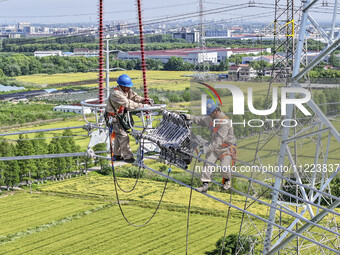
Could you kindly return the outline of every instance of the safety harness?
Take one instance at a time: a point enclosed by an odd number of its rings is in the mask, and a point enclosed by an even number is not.
[[[115,118],[117,119],[125,131],[127,131],[133,127],[134,123],[134,121],[131,115],[128,114],[126,109],[122,106],[120,106],[118,110],[114,113],[106,112],[105,116],[106,122],[108,126],[112,126]],[[115,109],[111,103],[110,101],[107,103],[110,103],[112,108]],[[119,91],[118,87],[113,90],[118,91]]]

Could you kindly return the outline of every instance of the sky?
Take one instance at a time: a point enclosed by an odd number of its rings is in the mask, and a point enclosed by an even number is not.
[[[8,23],[13,24],[19,22],[44,23],[47,24],[89,22],[96,22],[97,18],[98,0],[6,0],[0,0],[0,24]],[[238,17],[248,17],[247,21],[264,21],[269,22],[273,20],[274,16],[274,0],[263,0],[259,1],[255,0],[257,7],[248,7],[249,0],[204,0],[204,9],[213,9],[212,14],[205,17],[206,20],[219,19],[234,19]],[[198,0],[141,0],[143,7],[143,20],[156,19],[160,17],[171,16],[198,11]],[[135,0],[104,0],[105,16],[105,21],[116,21],[137,22],[137,9]],[[314,11],[313,16],[321,20],[331,20],[331,15],[321,14],[320,10],[330,13],[331,7],[322,9],[318,9],[318,13]],[[228,11],[227,6],[234,6],[235,11]],[[334,3],[334,0],[327,0],[330,4]],[[321,6],[321,1],[318,5]],[[294,2],[301,2],[296,0]],[[282,0],[283,3],[287,2]]]

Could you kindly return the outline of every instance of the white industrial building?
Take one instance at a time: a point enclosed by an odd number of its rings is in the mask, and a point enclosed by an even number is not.
[[[62,51],[58,50],[52,50],[50,51],[35,51],[34,53],[34,57],[41,57],[56,56],[62,56]]]
[[[232,48],[214,47],[212,48],[206,48],[206,53],[204,54],[197,48],[176,49],[166,50],[146,51],[145,54],[147,58],[149,58],[162,61],[162,63],[167,63],[169,59],[173,56],[177,57],[181,57],[186,62],[196,64],[194,63],[209,62],[213,64],[217,64],[222,61],[225,62],[231,55],[238,54],[259,54],[264,51],[271,52],[271,48]],[[133,51],[129,52],[118,52],[118,59],[127,60],[140,59],[141,55],[140,51]]]
[[[205,32],[205,36],[209,38],[222,38],[231,37],[231,31],[227,29],[212,29],[210,30],[206,30]]]
[[[176,57],[181,57],[186,62],[194,64],[196,63],[209,62],[213,64],[217,64],[218,60],[218,52],[209,52],[203,53],[198,49],[178,49],[176,50],[168,50],[146,51],[145,54],[148,59],[149,58],[162,61],[162,63],[167,63],[171,57],[175,56]],[[123,60],[127,60],[140,59],[141,57],[140,51],[136,51],[132,52],[118,52],[118,58]]]
[[[91,109],[87,107],[78,106],[72,105],[61,105],[53,108],[53,111],[67,112],[71,112],[81,114],[83,114],[83,109],[85,114],[89,114],[91,113]]]

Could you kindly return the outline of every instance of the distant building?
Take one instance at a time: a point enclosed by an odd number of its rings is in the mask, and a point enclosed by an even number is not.
[[[230,30],[226,29],[214,29],[210,30],[206,30],[205,32],[205,36],[210,38],[212,37],[216,38],[223,37],[231,37],[231,33]]]
[[[190,63],[199,63],[203,61],[202,54],[199,48],[187,48],[185,49],[159,50],[153,51],[146,51],[145,53],[147,58],[157,59],[162,61],[163,63],[167,63],[171,56],[182,57],[184,61]],[[217,47],[211,48],[206,48],[206,52],[204,61],[216,64],[222,61],[225,62],[231,55],[236,54],[248,54],[252,53],[255,54],[259,54],[265,50],[270,52],[271,50],[270,48],[266,49],[256,48],[235,48],[233,49],[229,48]],[[133,51],[129,52],[118,52],[118,59],[127,60],[140,59],[141,55],[140,51]]]
[[[78,106],[70,105],[61,105],[53,108],[53,111],[67,112],[71,112],[81,114],[83,114],[83,110],[85,114],[89,114],[91,113],[91,109],[87,107]]]
[[[194,64],[197,63],[208,62],[212,64],[217,64],[218,54],[217,52],[208,52],[204,54],[197,48],[191,49],[184,49],[168,50],[146,51],[145,54],[147,58],[149,58],[162,61],[162,63],[167,63],[171,57],[175,56],[176,57],[180,57],[186,62]],[[140,59],[141,55],[140,51],[136,51],[132,52],[118,52],[118,59],[127,60]]]
[[[276,54],[274,58],[273,55],[263,55],[261,56],[256,56],[242,57],[242,64],[248,64],[252,62],[263,61],[264,61],[270,64],[276,63],[284,58],[284,57]]]
[[[53,50],[55,51],[35,51],[34,53],[34,57],[41,57],[56,56],[62,56],[62,51],[58,50]]]
[[[93,57],[97,57],[99,55],[99,51],[97,50],[92,50],[85,48],[75,48],[73,54],[74,56],[78,56]]]
[[[17,28],[18,30],[22,30],[26,27],[30,27],[31,26],[30,22],[21,22],[17,24]]]
[[[279,82],[285,82],[288,76],[289,77],[290,77],[292,72],[291,68],[289,67],[282,68],[276,67],[273,69],[273,67],[265,67],[264,70],[264,76],[268,76],[272,77],[274,81]]]
[[[116,30],[119,31],[126,31],[127,29],[127,23],[118,23],[116,26]]]
[[[178,39],[183,39],[187,41],[189,43],[194,43],[199,41],[200,39],[200,33],[197,31],[190,32],[188,31],[184,28],[181,28],[183,29],[179,32],[174,32],[172,35],[173,38]]]
[[[249,81],[257,76],[256,72],[253,68],[248,65],[241,64],[241,65],[236,66],[232,66],[229,68],[228,75],[228,80],[235,81]]]

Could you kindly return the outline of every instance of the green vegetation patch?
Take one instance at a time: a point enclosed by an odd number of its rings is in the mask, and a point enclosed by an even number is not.
[[[5,242],[18,235],[19,231],[22,234],[29,229],[31,230],[54,221],[58,221],[69,216],[82,213],[85,211],[90,210],[99,206],[104,205],[104,203],[100,201],[93,201],[54,196],[48,196],[41,194],[15,193],[17,194],[0,197],[0,243]]]

